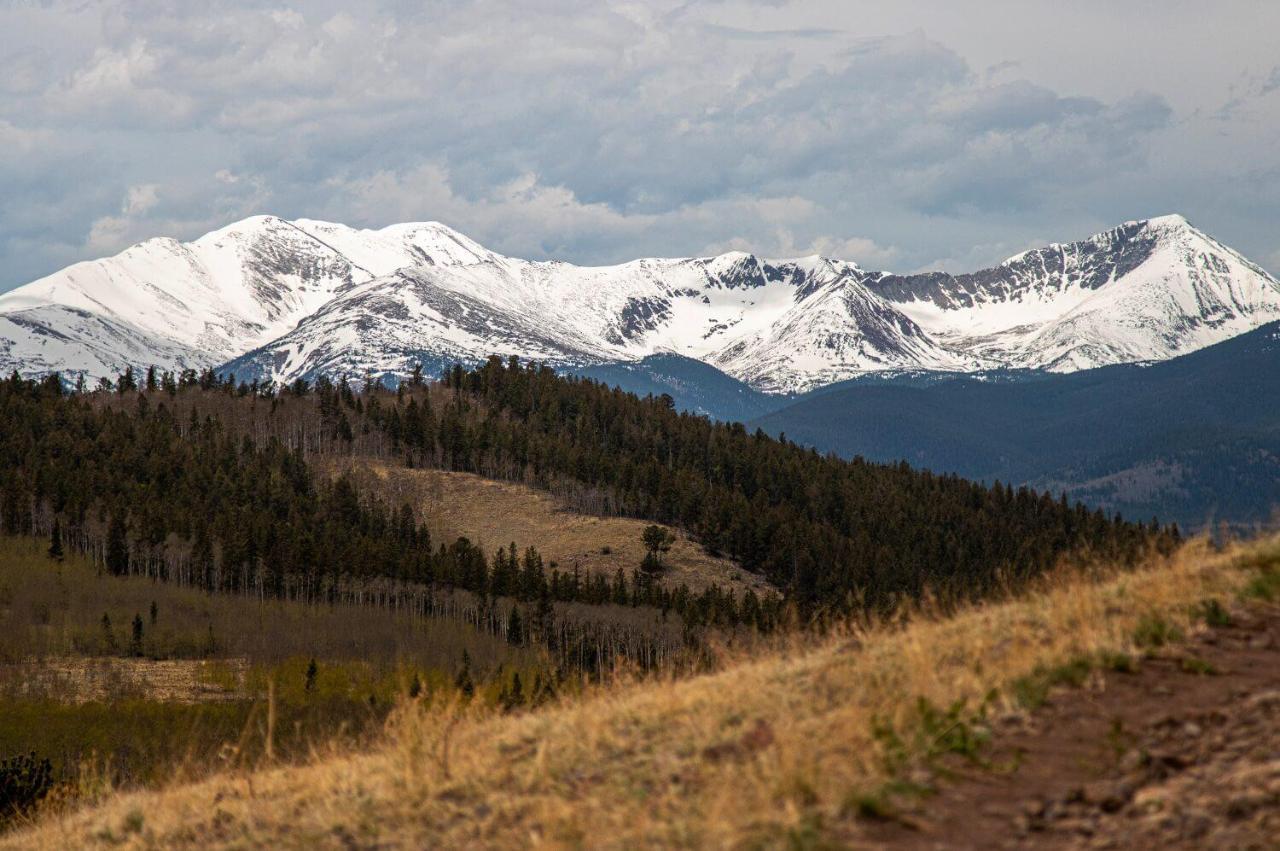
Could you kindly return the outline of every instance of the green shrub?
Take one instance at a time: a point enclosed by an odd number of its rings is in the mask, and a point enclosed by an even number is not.
[[[1119,652],[1105,651],[1099,654],[1099,662],[1105,669],[1121,673],[1136,673],[1138,669],[1137,663],[1131,655]]]
[[[1181,630],[1160,616],[1152,614],[1148,614],[1141,619],[1134,632],[1134,642],[1139,648],[1150,649],[1157,648],[1181,641],[1184,637]]]
[[[1248,599],[1255,599],[1273,603],[1280,598],[1280,570],[1268,567],[1258,573],[1243,589],[1242,596]]]
[[[1193,611],[1193,615],[1212,627],[1223,627],[1230,626],[1232,621],[1228,612],[1218,599],[1211,598],[1201,602]]]
[[[29,811],[48,795],[53,786],[53,766],[48,758],[39,758],[33,750],[28,754],[0,760],[0,822]]]
[[[1211,662],[1194,657],[1185,657],[1180,660],[1180,667],[1183,672],[1198,675],[1215,675],[1219,672]]]
[[[1094,666],[1094,661],[1086,655],[1073,658],[1062,664],[1048,668],[1038,667],[1030,674],[1015,681],[1011,686],[1012,696],[1019,705],[1029,710],[1037,709],[1045,703],[1052,688],[1059,686],[1079,687],[1083,685]]]

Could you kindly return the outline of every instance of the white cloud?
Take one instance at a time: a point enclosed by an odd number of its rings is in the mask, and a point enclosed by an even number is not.
[[[158,203],[158,188],[154,183],[128,187],[121,205],[119,215],[102,216],[92,221],[85,244],[89,250],[102,253],[114,253],[128,244],[139,229],[140,219]]]
[[[1272,167],[1280,98],[1255,98],[1250,127],[1172,114],[1169,103],[1188,94],[1144,73],[1145,94],[1113,73],[1084,93],[1047,81],[1058,67],[1037,57],[1069,49],[1086,54],[1078,79],[1096,82],[1126,44],[1106,30],[1083,45],[1051,3],[1032,0],[990,24],[1004,35],[983,40],[974,14],[923,0],[892,4],[805,2],[721,3],[464,0],[425,7],[396,0],[359,6],[324,0],[284,8],[256,0],[223,0],[213,5],[107,0],[93,4],[21,4],[0,8],[0,29],[20,34],[21,51],[0,45],[0,63],[13,71],[0,94],[0,290],[66,262],[70,245],[82,256],[161,234],[188,238],[248,212],[325,217],[367,226],[423,217],[447,222],[506,252],[605,263],[645,254],[704,253],[731,245],[774,256],[818,252],[896,268],[996,260],[1033,237],[1064,238],[1152,211],[1182,210],[1240,248],[1268,247],[1280,203],[1250,172]],[[1214,60],[1273,54],[1239,42]],[[1181,38],[1191,11],[1165,10],[1171,32]],[[1252,69],[1260,92],[1273,63]],[[1115,54],[1088,56],[1095,42]]]
[[[121,210],[123,214],[133,216],[145,213],[154,207],[158,200],[158,187],[154,184],[146,184],[130,187],[126,194],[125,200]]]

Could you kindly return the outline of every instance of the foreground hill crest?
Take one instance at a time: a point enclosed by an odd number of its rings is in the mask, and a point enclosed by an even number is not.
[[[116,374],[126,366],[222,367],[240,376],[284,381],[321,374],[406,373],[411,362],[476,361],[494,353],[537,359],[564,367],[632,362],[664,351],[694,358],[767,392],[802,391],[870,372],[1023,368],[1068,372],[1112,363],[1163,360],[1211,345],[1280,318],[1280,284],[1261,268],[1175,215],[1130,222],[1084,240],[1034,249],[977,273],[896,275],[825,257],[772,260],[737,251],[709,258],[649,258],[601,268],[505,257],[438,222],[408,223],[370,231],[316,220],[254,216],[184,244],[171,239],[149,239],[110,258],[79,263],[0,297],[0,369],[34,375],[55,370],[94,377]]]

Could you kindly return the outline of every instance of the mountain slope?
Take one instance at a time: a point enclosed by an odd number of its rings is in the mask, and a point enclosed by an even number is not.
[[[472,262],[489,255],[481,247],[446,228],[432,223],[366,231],[306,220],[291,223],[268,215],[244,220],[185,244],[171,239],[151,239],[112,257],[78,264],[0,296],[0,316],[29,329],[27,334],[5,333],[0,340],[4,368],[28,374],[53,370],[97,376],[116,374],[129,365],[213,366],[279,337],[349,287],[408,265]]]
[[[93,375],[116,373],[126,365],[217,366],[238,376],[282,381],[333,373],[405,374],[415,360],[433,367],[454,361],[475,363],[494,353],[541,360],[561,368],[636,362],[661,353],[696,359],[770,394],[800,392],[869,373],[923,370],[964,372],[996,368],[1071,371],[1104,364],[1166,359],[1221,341],[1280,317],[1280,282],[1176,215],[1126,224],[1085,240],[1030,251],[977,273],[900,275],[866,271],[854,263],[818,257],[771,261],[738,251],[707,258],[644,259],[614,266],[588,267],[504,257],[437,223],[395,225],[375,232],[305,219],[250,218],[189,243],[154,239],[105,260],[81,263],[0,297],[0,317],[36,310],[1,327],[0,369],[33,374],[54,369]],[[73,324],[55,306],[81,311]]]
[[[1262,269],[1190,225],[1182,216],[1172,215],[1124,225],[1082,241],[1030,251],[1007,260],[997,267],[968,275],[883,276],[870,285],[945,344],[986,360],[989,366],[1044,369],[1065,372],[1114,363],[1166,359],[1215,343],[1280,317],[1280,285]]]
[[[714,355],[712,361],[726,371],[764,390],[779,392],[823,385],[858,373],[908,367],[939,370],[971,368],[977,363],[945,348],[889,302],[867,289],[861,282],[836,277],[799,302],[764,331],[740,340]]]
[[[54,372],[79,373],[88,377],[115,376],[131,364],[163,363],[175,369],[196,368],[208,365],[210,359],[202,351],[169,338],[150,333],[128,322],[80,308],[57,304],[36,304],[0,314],[0,362],[6,373],[16,370],[25,375],[41,375]]]
[[[750,424],[823,450],[881,461],[905,459],[914,465],[980,479],[1030,484],[1132,516],[1158,516],[1195,528],[1220,519],[1243,524],[1267,521],[1280,500],[1280,325],[1273,323],[1236,338],[1169,361],[1147,365],[1118,365],[1062,375],[1040,373],[939,379],[921,381],[868,378],[813,393]]]
[[[603,363],[578,369],[576,373],[642,397],[669,395],[677,409],[709,416],[719,420],[744,422],[786,406],[791,400],[790,396],[763,393],[707,364],[685,356],[670,354],[655,354],[634,362]]]

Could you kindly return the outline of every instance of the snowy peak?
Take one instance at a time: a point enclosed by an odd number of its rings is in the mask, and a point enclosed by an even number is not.
[[[240,220],[185,244],[170,238],[151,239],[128,248],[113,257],[79,263],[0,297],[0,314],[59,306],[93,313],[110,321],[114,332],[85,336],[85,326],[78,325],[83,345],[59,344],[25,336],[23,346],[10,339],[8,359],[20,370],[28,363],[72,373],[112,374],[137,361],[137,353],[162,340],[159,351],[183,350],[185,365],[214,366],[282,336],[348,288],[406,267],[494,262],[501,258],[461,234],[437,223],[402,224],[379,230],[360,230],[339,224],[308,220],[290,221],[262,214]],[[123,328],[135,338],[127,346],[118,342]],[[160,363],[174,360],[167,354]]]
[[[293,221],[293,226],[334,249],[374,276],[385,275],[409,265],[462,265],[487,262],[499,262],[503,258],[466,236],[438,222],[427,222],[395,224],[379,230],[355,229],[341,224],[305,219]]]
[[[1006,367],[1069,371],[1111,363],[1172,358],[1280,318],[1280,285],[1264,271],[1177,214],[1125,223],[1082,240],[1031,249],[976,273],[900,275],[868,271],[849,261],[817,256],[770,260],[740,250],[703,258],[649,258],[601,268],[505,257],[439,222],[404,223],[375,230],[316,220],[253,216],[186,243],[166,238],[148,240],[107,259],[79,263],[0,297],[0,369],[35,374],[52,370],[108,376],[128,366],[202,367],[226,364],[240,376],[285,381],[325,373],[403,373],[416,361],[433,364],[511,354],[566,365],[638,360],[662,352],[696,358],[769,391],[795,391],[882,370],[969,370]]]
[[[1113,363],[1170,358],[1236,335],[1280,316],[1280,286],[1265,271],[1199,230],[1178,214],[1131,222],[1076,242],[1056,244],[1018,254],[995,267],[964,275],[938,273],[910,276],[880,275],[871,285],[946,346],[975,356],[991,365],[1069,371]]]
[[[767,283],[761,263],[754,255],[743,252],[730,252],[702,261],[708,276],[713,283],[729,289],[742,288],[746,289],[761,287]]]
[[[811,281],[797,292],[797,302],[766,329],[734,342],[711,357],[712,364],[768,393],[800,391],[842,380],[861,373],[893,369],[922,369],[955,370],[974,365],[961,356],[944,348],[899,309],[845,273],[823,282]]]

